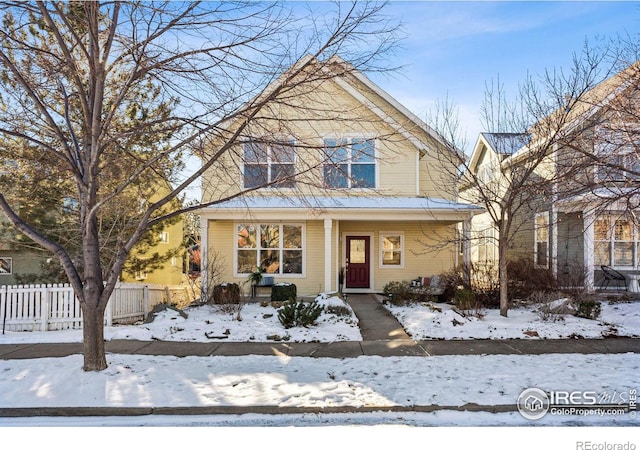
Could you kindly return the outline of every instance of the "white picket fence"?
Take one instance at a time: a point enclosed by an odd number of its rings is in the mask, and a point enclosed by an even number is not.
[[[52,284],[50,285],[16,285],[0,286],[0,317],[3,331],[50,331],[82,328],[82,314],[80,304],[69,284]],[[188,294],[185,287],[177,286],[146,285],[134,283],[120,283],[116,287],[109,301],[105,315],[105,325],[133,323],[143,319],[156,304],[164,302],[171,303],[177,300],[183,300]]]

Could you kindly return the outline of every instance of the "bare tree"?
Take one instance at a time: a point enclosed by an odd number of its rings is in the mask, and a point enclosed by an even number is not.
[[[104,346],[104,312],[113,289],[132,249],[152,226],[197,207],[181,207],[180,196],[208,170],[224,170],[238,141],[260,126],[260,117],[271,116],[283,105],[303,109],[295,100],[301,91],[310,91],[326,80],[348,76],[352,70],[385,70],[380,57],[394,45],[396,27],[382,15],[384,5],[361,2],[311,5],[319,11],[298,11],[299,5],[252,2],[24,2],[2,2],[0,41],[0,133],[6,144],[0,150],[0,159],[37,165],[39,180],[55,183],[63,179],[69,186],[64,194],[73,202],[81,247],[80,256],[73,258],[64,242],[52,238],[39,224],[25,220],[20,199],[12,198],[7,190],[0,193],[0,208],[18,230],[59,259],[80,302],[83,313],[84,370],[98,371],[107,368]],[[103,248],[101,221],[104,211],[116,204],[125,210],[120,223],[109,227],[117,245]],[[188,154],[198,154],[202,159],[201,168],[187,173],[179,162]],[[220,189],[211,204],[241,195],[246,190]],[[287,176],[248,188],[253,191],[269,183],[283,182]],[[335,64],[334,56],[339,54],[350,64]],[[113,253],[108,259],[102,257],[107,250]],[[27,181],[29,177],[17,177],[16,182]]]
[[[483,207],[496,233],[501,315],[507,317],[509,308],[509,272],[510,250],[522,232],[533,233],[533,215],[535,211],[544,211],[557,196],[554,188],[573,176],[578,166],[572,163],[570,171],[557,170],[558,150],[580,140],[585,130],[581,127],[575,128],[579,118],[584,112],[584,105],[591,90],[610,73],[611,68],[606,63],[605,53],[597,52],[585,47],[584,52],[575,56],[569,71],[547,71],[538,77],[530,76],[520,85],[518,94],[514,100],[508,100],[503,87],[499,82],[487,84],[481,113],[487,133],[485,137],[496,152],[498,157],[486,160],[482,167],[478,166],[479,158],[468,159],[465,155],[452,162],[458,169],[461,199]],[[446,104],[434,114],[433,125],[453,145],[461,140],[455,112],[451,104]],[[457,153],[449,152],[442,155],[448,157]],[[467,235],[466,240],[474,238]]]

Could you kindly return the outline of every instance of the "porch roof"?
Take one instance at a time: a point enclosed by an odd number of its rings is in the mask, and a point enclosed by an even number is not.
[[[558,211],[567,213],[574,212],[590,212],[619,211],[636,210],[640,208],[640,194],[637,188],[621,187],[603,187],[562,199],[558,200],[556,204]]]
[[[484,211],[481,207],[437,198],[390,196],[279,196],[244,196],[208,207],[201,210],[202,215],[212,219],[243,219],[254,218],[271,220],[276,219],[302,219],[317,220],[324,219],[347,220],[388,220],[441,221],[460,222]]]

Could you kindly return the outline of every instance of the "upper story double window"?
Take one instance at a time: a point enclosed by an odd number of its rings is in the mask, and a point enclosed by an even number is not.
[[[328,188],[376,188],[375,140],[360,138],[342,139],[329,138],[324,140],[325,147],[327,154],[327,160],[323,168],[324,186]]]
[[[612,130],[604,129],[599,131],[599,140],[596,146],[596,152],[600,161],[596,168],[596,177],[598,182],[621,182],[640,179],[640,159],[638,155],[640,144],[638,140],[638,133],[630,130]]]
[[[245,142],[243,147],[244,157],[244,189],[250,189],[268,185],[277,188],[291,188],[295,187],[295,145],[293,140],[284,140],[277,142],[271,142],[253,141]]]

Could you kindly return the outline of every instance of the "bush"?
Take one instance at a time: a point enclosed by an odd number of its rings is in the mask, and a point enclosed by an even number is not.
[[[471,289],[457,289],[454,295],[454,304],[459,310],[464,311],[469,311],[473,309],[477,306],[475,293]]]
[[[295,284],[277,284],[272,287],[271,296],[271,302],[285,302],[291,299],[297,298],[297,288]]]
[[[512,299],[525,299],[530,296],[535,292],[548,292],[557,290],[557,281],[550,269],[541,269],[536,267],[530,259],[521,259],[508,262],[508,274],[509,280],[508,285],[509,297]]]
[[[583,300],[578,302],[576,316],[594,320],[600,316],[601,310],[601,306],[600,302],[593,300]]]
[[[238,284],[234,283],[226,283],[214,286],[213,295],[213,304],[240,304],[240,288]]]
[[[409,281],[393,281],[386,284],[383,289],[383,292],[385,296],[393,305],[400,306],[405,304],[413,299],[413,294],[410,289],[411,287]]]
[[[303,302],[298,302],[294,299],[290,299],[287,303],[278,310],[278,319],[283,326],[288,329],[296,326],[307,327],[314,324],[321,314],[323,310],[323,306],[316,301],[306,304]]]
[[[332,314],[338,316],[351,316],[352,314],[351,309],[345,306],[332,305],[328,305],[330,306],[327,306],[327,313]]]

